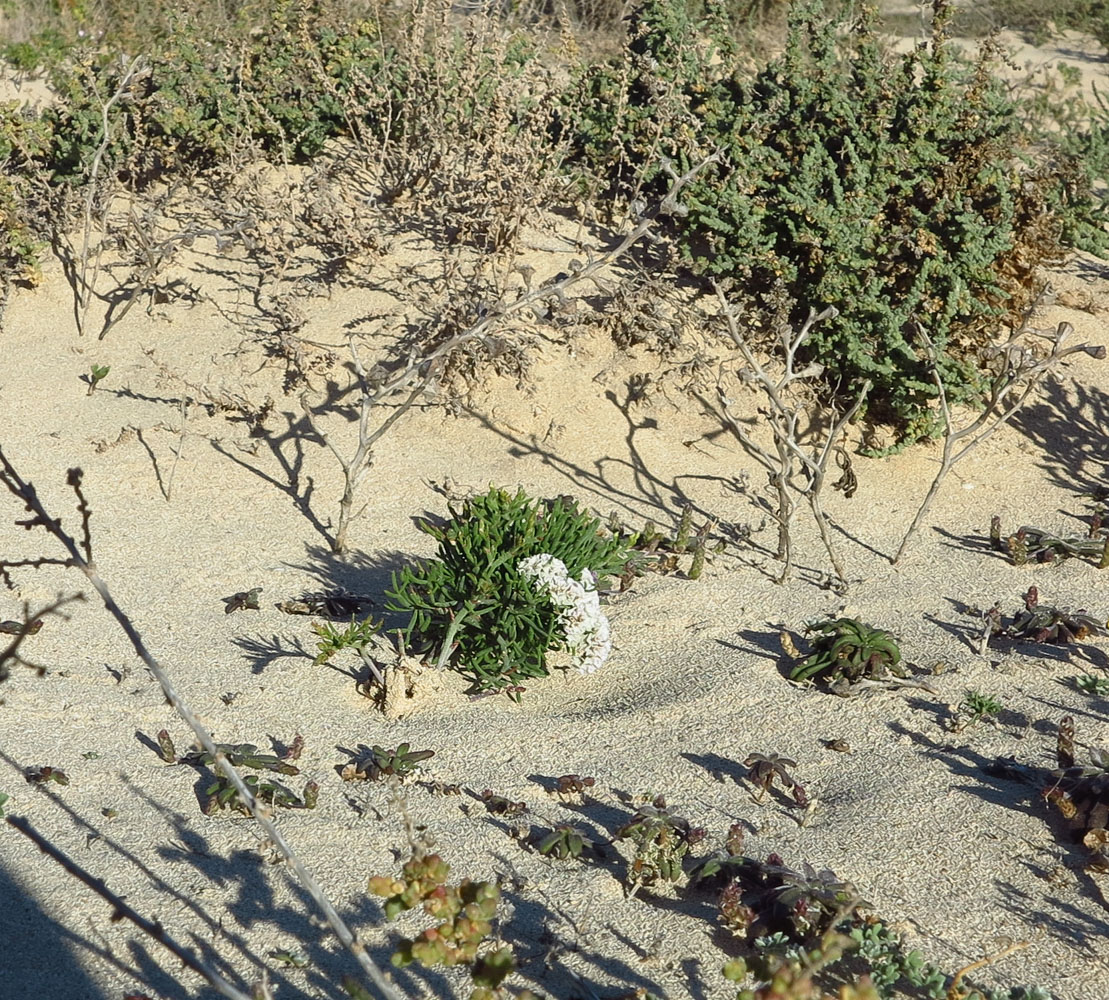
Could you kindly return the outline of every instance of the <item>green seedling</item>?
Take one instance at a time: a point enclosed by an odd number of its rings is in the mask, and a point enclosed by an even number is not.
[[[744,831],[740,824],[733,824],[729,830],[724,849],[716,852],[694,867],[690,874],[690,886],[714,886],[721,888],[740,873],[747,861],[743,855]]]
[[[880,680],[891,674],[899,678],[907,677],[907,673],[900,665],[901,653],[897,642],[890,633],[849,618],[828,620],[808,626],[806,632],[817,637],[812,641],[813,653],[794,666],[789,679],[796,681],[820,680],[830,684],[839,681],[854,684],[864,680]]]
[[[286,966],[301,969],[306,968],[310,965],[310,961],[301,951],[289,949],[287,950],[275,949],[268,952],[267,956]]]
[[[222,598],[225,604],[225,614],[230,614],[240,610],[260,610],[260,594],[264,588],[256,587],[246,591],[238,592],[228,597]]]
[[[956,716],[952,727],[954,732],[960,732],[985,720],[991,721],[1003,710],[1003,705],[998,699],[979,691],[968,689],[956,711]]]
[[[1058,535],[1030,525],[1021,526],[1013,535],[1002,538],[1000,517],[995,515],[991,522],[990,538],[993,549],[1006,553],[1013,565],[1024,565],[1030,562],[1050,563],[1069,558],[1086,558],[1094,560],[1099,569],[1109,568],[1109,527],[1103,523],[1103,514],[1099,510],[1094,515],[1086,535]]]
[[[86,377],[88,384],[87,395],[92,395],[98,384],[110,373],[110,366],[92,364],[90,374]]]
[[[808,805],[809,799],[805,789],[792,777],[787,769],[797,766],[795,761],[774,753],[767,755],[752,753],[744,760],[744,764],[749,770],[748,777],[760,791],[756,801],[761,803],[765,800],[776,780],[780,781],[783,786],[789,788],[797,805],[803,807]]]
[[[560,824],[540,839],[536,845],[537,849],[541,854],[563,860],[570,858],[580,858],[587,842],[583,835],[573,827],[567,824]]]
[[[5,816],[4,805],[10,800],[10,796],[8,794],[0,792],[0,817]]]
[[[405,777],[415,772],[421,762],[434,756],[436,751],[430,750],[414,751],[409,749],[409,743],[403,743],[391,751],[377,745],[371,747],[368,757],[353,761],[341,768],[340,773],[343,780],[367,780],[378,781],[390,776]]]
[[[302,792],[298,793],[278,782],[264,779],[257,775],[245,775],[243,780],[256,801],[291,809],[314,809],[317,804],[319,786],[315,781],[309,781]],[[247,815],[252,814],[228,778],[220,776],[205,789],[206,801],[203,807],[204,814],[211,816],[225,808],[229,808]]]
[[[368,618],[358,623],[352,618],[349,624],[341,629],[328,622],[317,622],[312,624],[313,629],[319,638],[317,645],[318,653],[314,661],[314,665],[321,665],[328,662],[333,655],[341,650],[349,648],[361,653],[365,648],[380,631],[383,623]]]
[[[68,785],[71,781],[62,769],[49,766],[43,766],[38,768],[31,768],[24,772],[25,779],[30,783],[36,784],[55,783],[64,786]]]
[[[1084,674],[1071,679],[1075,688],[1084,693],[1104,697],[1109,695],[1109,677],[1101,677],[1090,674]]]

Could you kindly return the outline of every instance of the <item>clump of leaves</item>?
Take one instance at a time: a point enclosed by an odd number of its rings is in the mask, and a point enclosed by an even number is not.
[[[596,782],[593,777],[574,774],[565,774],[557,778],[555,792],[562,798],[575,798],[579,800],[584,799],[587,789],[594,787]]]
[[[1090,674],[1085,674],[1073,678],[1073,683],[1076,689],[1086,694],[1105,697],[1109,695],[1109,677],[1101,677]]]
[[[1072,557],[1093,559],[1101,570],[1109,566],[1109,526],[1105,525],[1102,511],[1096,511],[1085,535],[1070,534],[1060,535],[1029,525],[1022,526],[1013,534],[1003,538],[1000,517],[996,515],[991,520],[990,538],[992,547],[997,551],[1006,553],[1013,565],[1025,565],[1030,562],[1049,563]]]
[[[317,644],[318,654],[314,661],[314,665],[323,665],[337,652],[349,648],[361,653],[380,631],[383,623],[369,618],[357,623],[352,617],[348,626],[341,629],[328,622],[315,622],[311,626],[319,638]]]
[[[294,809],[314,809],[317,803],[319,786],[316,781],[308,781],[300,794],[276,780],[265,779],[258,775],[250,774],[243,777],[244,782],[256,800],[279,807]],[[248,816],[252,814],[229,779],[221,774],[203,791],[207,798],[202,810],[207,815],[213,815],[227,807]]]
[[[370,748],[368,755],[354,761],[341,768],[340,773],[343,780],[364,780],[379,781],[391,776],[403,778],[415,772],[422,761],[429,759],[436,754],[433,750],[412,750],[406,741],[390,751],[376,744]]]
[[[843,917],[845,910],[852,915],[867,904],[860,900],[857,891],[849,882],[842,881],[830,870],[817,871],[805,863],[800,872],[788,868],[778,854],[770,854],[764,863],[745,856],[727,867],[734,878],[723,890],[719,902],[721,922],[733,933],[753,942],[758,938],[780,934],[788,941],[799,943],[811,942],[833,927]]]
[[[402,968],[415,962],[425,966],[468,966],[474,983],[471,1000],[494,1000],[501,983],[516,967],[511,947],[506,946],[478,955],[479,950],[492,932],[492,924],[501,895],[499,886],[491,882],[475,882],[467,878],[456,885],[447,885],[450,866],[438,855],[417,851],[403,867],[400,879],[376,876],[369,880],[369,892],[384,899],[385,918],[392,920],[402,912],[422,904],[424,911],[437,922],[413,939],[404,938],[391,959],[393,965]]]
[[[837,306],[839,315],[815,330],[799,360],[823,366],[822,378],[843,402],[854,401],[869,381],[869,414],[897,425],[900,445],[937,431],[935,367],[951,403],[973,403],[983,392],[982,354],[1001,321],[1017,322],[1039,291],[1036,264],[1061,257],[1061,222],[1053,203],[1058,171],[1046,165],[1021,169],[1022,123],[996,69],[997,46],[984,45],[972,63],[962,58],[947,35],[952,5],[937,4],[930,40],[903,54],[892,53],[882,39],[876,8],[832,14],[840,5],[813,0],[792,3],[784,52],[748,73],[723,4],[706,5],[700,19],[680,0],[646,0],[631,14],[623,62],[590,70],[570,97],[579,113],[573,140],[585,161],[614,187],[633,196],[659,182],[659,152],[684,165],[720,148],[722,163],[701,173],[684,198],[689,210],[678,223],[679,250],[696,271],[734,280],[764,306],[782,289],[793,304],[787,319],[798,328],[812,309]],[[925,348],[925,336],[937,348],[934,360]]]
[[[568,824],[560,824],[538,840],[536,847],[539,852],[547,856],[552,856],[560,860],[580,857],[587,843],[585,837],[575,828]]]
[[[262,587],[256,587],[242,592],[238,592],[228,597],[222,598],[225,604],[225,614],[230,614],[242,610],[260,610],[260,595],[263,589]]]
[[[776,780],[780,781],[783,786],[790,789],[797,806],[805,807],[809,801],[808,794],[801,784],[793,778],[787,769],[797,766],[796,761],[775,753],[767,755],[759,753],[750,753],[743,763],[748,769],[748,779],[761,791],[755,801],[764,802]]]
[[[953,731],[960,732],[985,720],[992,720],[1004,709],[1001,701],[988,694],[975,690],[968,689],[956,710],[956,715],[952,722]]]
[[[796,681],[819,680],[827,684],[841,682],[852,685],[864,680],[883,680],[891,674],[901,679],[908,675],[900,665],[901,653],[898,645],[891,633],[849,618],[837,618],[807,626],[806,633],[817,637],[812,641],[813,652],[794,666],[789,678]]]
[[[690,847],[701,841],[705,835],[704,829],[692,827],[686,819],[676,814],[666,803],[660,795],[650,803],[639,806],[631,819],[616,831],[616,839],[629,839],[634,844],[636,853],[629,866],[626,878],[631,896],[641,887],[663,882],[672,883],[680,880],[684,874],[682,862]]]
[[[1037,587],[1031,586],[1023,597],[1024,606],[1016,611],[1008,625],[1003,622],[999,606],[995,604],[984,616],[983,636],[984,642],[997,638],[1038,643],[1048,643],[1062,645],[1084,642],[1090,637],[1105,634],[1105,629],[1101,622],[1083,610],[1073,611],[1069,608],[1041,605]]]
[[[451,519],[442,526],[420,521],[419,528],[438,542],[437,558],[394,574],[388,608],[411,614],[403,639],[410,650],[436,653],[440,664],[448,663],[471,679],[476,692],[517,687],[525,680],[548,675],[547,652],[562,646],[559,617],[549,600],[517,569],[522,559],[546,553],[561,561],[575,581],[590,570],[600,588],[605,578],[620,574],[630,557],[625,541],[604,535],[600,521],[579,509],[572,497],[534,502],[521,490],[514,495],[492,488],[488,493],[465,500],[460,508],[450,507]]]
[[[707,554],[724,552],[726,542],[722,540],[710,541],[717,522],[710,519],[699,527],[694,527],[692,506],[687,504],[683,507],[676,533],[670,536],[659,530],[654,521],[648,519],[639,533],[626,531],[617,513],[613,512],[609,517],[608,529],[613,537],[624,540],[634,552],[619,575],[620,592],[627,590],[635,579],[647,571],[665,575],[679,571],[680,557],[690,553],[691,559],[686,576],[692,580],[698,580],[703,571]]]
[[[36,784],[54,783],[64,786],[69,785],[69,779],[66,773],[60,768],[49,766],[25,769],[24,776],[29,783]]]
[[[522,801],[515,801],[495,793],[490,789],[484,789],[480,797],[488,812],[498,815],[511,816],[518,816],[524,813],[527,809],[526,803]]]

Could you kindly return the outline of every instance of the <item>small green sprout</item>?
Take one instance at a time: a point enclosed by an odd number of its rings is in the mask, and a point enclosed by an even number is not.
[[[87,395],[91,396],[100,381],[102,381],[109,373],[111,366],[92,364],[90,373],[86,378],[88,385]]]
[[[5,816],[4,805],[9,801],[10,797],[8,794],[0,792],[0,817]]]
[[[25,779],[30,783],[36,784],[55,783],[64,786],[69,784],[69,778],[62,769],[48,766],[28,769],[25,773]]]
[[[568,824],[559,824],[545,836],[541,838],[536,846],[540,853],[549,856],[562,860],[569,858],[579,858],[583,852],[586,842],[581,833]]]
[[[378,745],[371,746],[368,755],[352,762],[341,768],[340,773],[343,780],[367,780],[376,781],[392,775],[402,778],[413,773],[420,762],[434,756],[434,750],[412,751],[407,742],[401,744],[393,750],[387,750]]]
[[[1090,695],[1103,696],[1109,696],[1109,677],[1101,677],[1091,674],[1083,674],[1072,679],[1072,683],[1077,690]]]
[[[773,753],[766,755],[759,753],[752,753],[743,761],[748,770],[748,778],[761,790],[755,801],[762,803],[765,799],[777,779],[782,785],[790,788],[797,806],[805,807],[810,802],[807,793],[801,784],[794,779],[787,769],[796,767],[796,761]]]
[[[967,689],[963,699],[957,708],[956,717],[952,728],[956,732],[960,732],[969,727],[985,720],[992,721],[1003,708],[1002,703],[993,697],[980,691]]]
[[[341,629],[328,622],[317,622],[312,624],[313,629],[319,637],[317,648],[319,652],[314,661],[314,665],[323,665],[337,652],[348,647],[361,653],[382,627],[382,622],[368,618],[358,623],[352,618],[349,625]]]

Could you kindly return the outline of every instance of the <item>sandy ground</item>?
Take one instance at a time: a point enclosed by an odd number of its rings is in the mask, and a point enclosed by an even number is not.
[[[975,651],[967,606],[1015,608],[1033,582],[1044,600],[1109,615],[1105,578],[1087,562],[1016,568],[987,546],[989,518],[1073,531],[1086,508],[1080,494],[1105,483],[1109,363],[1075,362],[1027,410],[955,470],[903,564],[887,562],[936,469],[938,445],[882,460],[856,459],[859,494],[828,498],[851,583],[846,595],[830,590],[816,535],[800,520],[798,573],[785,586],[773,583],[775,534],[752,499],[764,479],[755,465],[693,402],[671,393],[626,406],[627,379],[659,368],[654,355],[623,352],[598,333],[544,348],[532,392],[495,378],[457,418],[433,409],[412,411],[382,443],[364,493],[369,509],[352,529],[353,555],[336,559],[327,548],[341,488],[339,469],[282,386],[283,370],[242,329],[243,299],[194,260],[199,302],[135,310],[101,342],[75,334],[72,290],[55,264],[39,288],[15,292],[2,319],[6,363],[0,371],[0,445],[70,530],[79,524],[64,471],[83,468],[98,569],[183,694],[219,740],[280,748],[303,735],[302,775],[321,784],[316,810],[279,812],[281,829],[383,966],[401,927],[385,925],[366,878],[396,872],[408,851],[404,817],[427,828],[456,876],[501,879],[506,899],[496,931],[518,951],[522,984],[557,998],[616,997],[641,988],[666,998],[730,996],[718,967],[734,945],[715,923],[711,896],[624,891],[620,844],[597,863],[552,862],[515,841],[512,821],[488,814],[478,797],[484,788],[527,804],[526,828],[569,822],[605,842],[628,816],[631,796],[660,794],[709,834],[703,853],[720,846],[730,824],[744,825],[749,854],[834,869],[930,959],[952,970],[1021,940],[1028,946],[978,975],[983,985],[1044,985],[1060,1000],[1104,1000],[1109,966],[1106,877],[1084,870],[1086,853],[1032,787],[984,771],[998,755],[1052,768],[1055,724],[1073,714],[1082,743],[1109,747],[1109,701],[1076,692],[1067,679],[1109,666],[1104,649]],[[336,996],[353,963],[321,927],[306,896],[245,817],[201,814],[202,776],[160,760],[150,742],[165,727],[183,750],[190,738],[103,608],[91,599],[50,620],[25,648],[46,676],[18,668],[0,691],[0,784],[9,814],[22,817],[63,854],[247,989],[267,970],[277,998]],[[558,673],[529,687],[520,705],[504,697],[470,701],[449,684],[402,719],[389,720],[355,689],[356,659],[316,667],[312,619],[281,614],[276,602],[339,586],[381,602],[392,570],[433,548],[411,519],[446,502],[428,483],[518,486],[539,497],[569,493],[598,512],[674,526],[682,505],[753,533],[712,562],[700,580],[647,577],[608,604],[616,648],[595,676]],[[0,993],[14,997],[186,999],[212,992],[11,827],[0,828]],[[934,689],[844,699],[789,684],[777,633],[840,612],[895,631],[909,662]],[[1049,277],[1057,293],[1036,324],[1073,323],[1077,337],[1108,346],[1109,264],[1077,258]],[[335,771],[357,747],[405,742],[437,753],[400,798],[384,784],[344,784]],[[753,801],[742,762],[751,751],[788,755],[817,805],[805,826],[785,800]],[[300,336],[342,352],[344,323],[368,311],[359,288],[335,288],[304,303],[309,319]],[[82,588],[73,571],[17,570],[14,590],[0,593],[0,619]],[[998,725],[951,732],[951,708],[969,687],[997,695],[1006,706]],[[205,411],[195,387],[275,404],[258,437],[231,414]],[[0,549],[8,559],[58,553],[49,540],[16,527],[17,503],[0,520]],[[450,973],[413,967],[394,976],[406,996],[449,996],[461,981]],[[561,804],[548,790],[554,777],[573,771],[597,779],[585,805]],[[566,265],[573,248],[549,234],[536,262],[549,274]],[[262,586],[261,611],[224,614],[223,596]],[[23,771],[47,765],[65,770],[69,785],[28,785]],[[340,408],[323,419],[337,442],[353,441],[352,412]],[[110,375],[91,396],[81,378],[93,363],[111,365]],[[307,967],[287,968],[271,952],[302,951]],[[431,782],[461,785],[460,796],[435,794]]]

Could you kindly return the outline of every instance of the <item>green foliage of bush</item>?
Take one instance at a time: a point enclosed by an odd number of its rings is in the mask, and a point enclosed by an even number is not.
[[[534,503],[522,490],[513,495],[495,488],[488,493],[465,500],[443,527],[422,522],[419,527],[438,542],[437,558],[394,573],[388,608],[411,615],[404,637],[411,646],[426,653],[435,650],[469,678],[477,691],[516,686],[527,679],[547,676],[546,653],[564,647],[557,613],[549,599],[518,570],[521,559],[546,553],[562,561],[573,580],[589,569],[601,581],[622,571],[631,554],[622,540],[603,536],[599,520],[581,511],[570,497]]]
[[[82,180],[102,140],[105,102],[122,89],[121,97],[109,110],[110,143],[106,152],[107,162],[139,183],[168,172],[203,169],[232,159],[252,142],[274,157],[298,161],[317,154],[326,140],[347,130],[342,95],[379,77],[384,55],[374,29],[367,23],[347,24],[342,30],[316,21],[306,9],[281,5],[274,18],[240,45],[207,37],[197,23],[182,15],[172,36],[142,60],[141,67],[125,87],[127,60],[105,52],[63,67],[53,74],[62,99],[44,114],[55,139],[47,163],[57,178]]]
[[[816,330],[805,348],[837,395],[851,399],[871,380],[870,415],[894,421],[906,443],[933,431],[935,388],[928,340],[936,347],[936,363],[951,402],[973,402],[982,387],[978,355],[1000,322],[1021,314],[1036,292],[1034,267],[1060,255],[1060,224],[1048,202],[1051,185],[1017,158],[1023,132],[1013,105],[992,71],[993,51],[987,46],[973,65],[960,59],[947,40],[945,6],[940,4],[932,41],[901,57],[887,54],[870,11],[851,19],[827,16],[823,0],[796,0],[791,10],[786,50],[753,74],[743,73],[719,6],[709,6],[706,20],[694,24],[680,0],[647,0],[632,18],[626,55],[621,64],[599,66],[578,79],[572,102],[579,107],[574,140],[583,161],[628,195],[656,180],[662,154],[687,167],[720,148],[725,162],[700,172],[684,199],[689,210],[677,234],[684,257],[701,274],[732,277],[764,306],[784,290],[793,304],[789,319],[797,324],[814,308],[836,305],[840,316]]]

